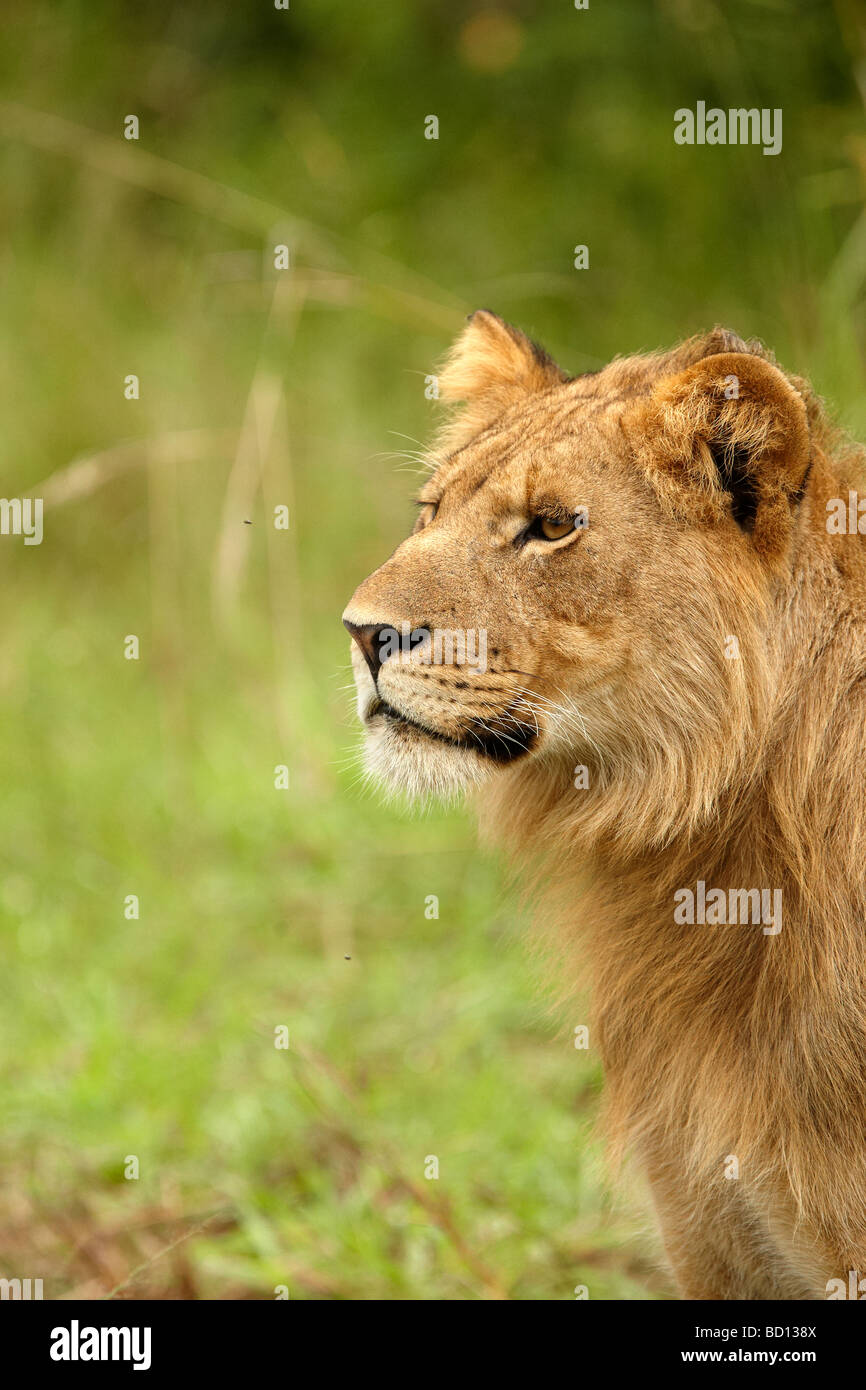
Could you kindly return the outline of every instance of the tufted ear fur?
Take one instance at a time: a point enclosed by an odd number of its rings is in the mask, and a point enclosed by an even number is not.
[[[801,395],[775,364],[748,352],[722,352],[704,359],[675,374],[662,376],[652,391],[628,415],[638,458],[660,496],[677,512],[711,525],[730,515],[750,535],[757,550],[769,559],[782,553],[792,532],[792,509],[802,494],[810,461],[810,439],[806,406]]]
[[[537,344],[489,310],[479,310],[470,315],[466,326],[452,347],[439,374],[440,397],[447,402],[464,402],[465,406],[446,429],[447,445],[456,447],[489,426],[505,410],[524,396],[562,384],[568,377]]]

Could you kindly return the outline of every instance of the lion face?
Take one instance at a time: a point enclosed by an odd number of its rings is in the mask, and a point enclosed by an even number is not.
[[[790,541],[795,495],[808,465],[804,407],[779,370],[720,331],[663,356],[620,360],[597,373],[570,379],[523,336],[486,311],[473,316],[440,377],[441,395],[468,403],[434,450],[434,470],[420,491],[417,526],[386,562],[361,584],[345,610],[369,770],[389,786],[417,794],[446,794],[531,768],[570,778],[577,765],[608,775],[616,767],[637,770],[664,753],[682,771],[689,741],[704,724],[710,737],[740,737],[744,704],[754,704],[756,684],[745,682],[728,640],[766,650],[765,616],[776,567]]]

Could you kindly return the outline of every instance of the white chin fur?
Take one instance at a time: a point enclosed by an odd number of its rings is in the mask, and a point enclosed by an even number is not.
[[[491,775],[492,769],[482,757],[470,750],[457,749],[416,732],[390,726],[384,718],[379,715],[366,727],[364,761],[367,774],[390,793],[416,799],[453,799],[478,786]]]
[[[469,749],[457,749],[415,730],[393,725],[382,715],[368,716],[377,700],[377,691],[366,664],[353,642],[351,656],[357,691],[357,712],[364,725],[364,764],[367,777],[393,796],[423,801],[429,799],[452,800],[478,786],[496,771],[485,758]]]

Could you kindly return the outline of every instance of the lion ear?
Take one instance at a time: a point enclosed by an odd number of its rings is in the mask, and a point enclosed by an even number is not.
[[[570,379],[537,344],[489,310],[477,310],[471,316],[449,353],[438,376],[440,398],[448,402],[465,402],[465,407],[450,428],[467,439],[485,428],[520,398],[561,384]]]
[[[790,535],[792,509],[802,494],[810,459],[810,436],[805,401],[781,370],[764,358],[745,351],[714,354],[673,375],[660,378],[652,394],[638,408],[638,448],[642,463],[660,493],[680,512],[684,502],[693,517],[696,511],[706,520],[719,520],[726,512],[753,537],[754,545],[766,556],[781,551]]]

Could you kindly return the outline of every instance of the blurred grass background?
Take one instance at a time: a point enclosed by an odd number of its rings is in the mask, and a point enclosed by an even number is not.
[[[631,0],[577,11],[564,0],[422,0],[363,7],[327,0],[293,4],[37,2],[4,8],[0,73],[2,494],[45,497],[44,544],[1,538],[0,716],[3,766],[0,1275],[44,1278],[46,1297],[269,1297],[385,1299],[546,1298],[657,1298],[672,1294],[640,1190],[608,1178],[594,1126],[601,1078],[594,1056],[572,1047],[574,1019],[551,1020],[503,865],[478,851],[467,815],[384,807],[358,784],[343,607],[354,586],[409,530],[413,460],[435,417],[423,381],[470,309],[488,305],[534,334],[573,372],[721,323],[767,340],[787,366],[810,375],[845,423],[862,437],[866,254],[863,6],[843,0]],[[696,103],[783,108],[784,152],[673,145],[673,112]],[[275,243],[291,245],[293,270],[273,270]],[[288,533],[270,524],[276,504],[290,506]],[[574,245],[589,245],[590,269],[572,269]],[[123,399],[127,374],[140,376],[141,399]],[[139,141],[122,138],[127,114],[140,117]],[[124,660],[126,635],[140,637],[140,660]],[[439,141],[423,138],[428,114],[440,118]],[[274,789],[276,765],[290,768],[289,790]],[[424,1178],[427,1155],[439,1157],[439,1181]],[[123,915],[128,894],[140,897],[138,921]],[[439,920],[424,918],[427,895],[439,896]],[[274,1048],[277,1026],[289,1028],[290,1049]]]

